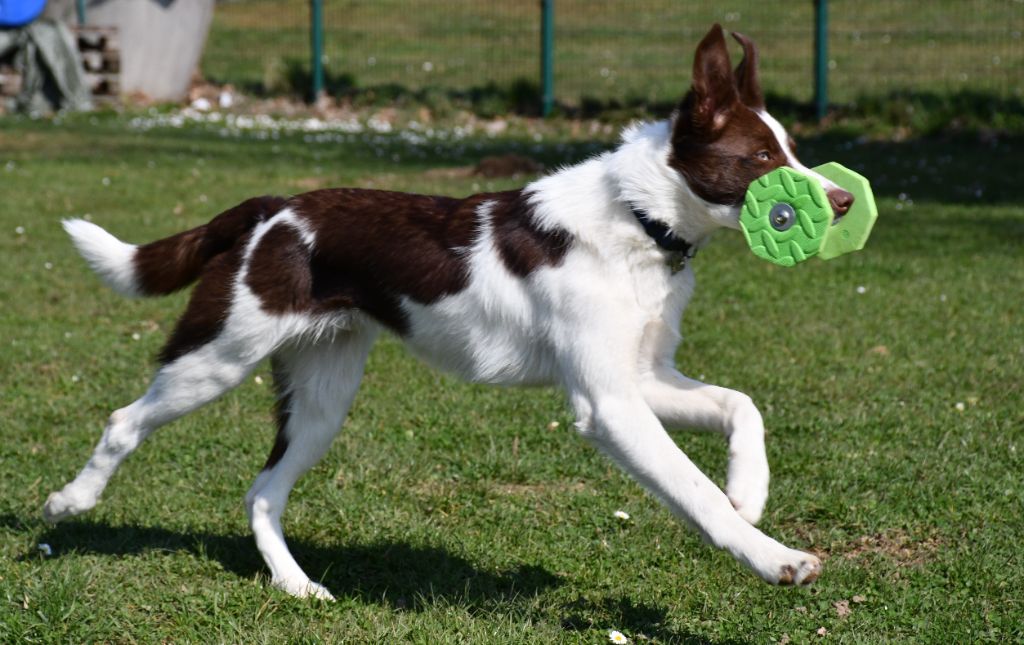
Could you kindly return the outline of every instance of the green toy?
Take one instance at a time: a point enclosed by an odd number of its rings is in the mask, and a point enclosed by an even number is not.
[[[740,224],[751,250],[759,257],[782,266],[790,266],[815,256],[827,260],[849,252],[862,249],[877,218],[877,211],[869,182],[861,175],[833,162],[812,169],[854,195],[854,202],[849,211],[837,222],[833,223],[833,213],[824,189],[816,179],[788,167],[781,167],[755,180],[748,188],[740,216]]]

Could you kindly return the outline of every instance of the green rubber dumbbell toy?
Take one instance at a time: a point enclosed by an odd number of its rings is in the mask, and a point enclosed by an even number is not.
[[[748,189],[740,215],[740,224],[749,246],[758,257],[782,266],[790,266],[815,256],[826,260],[863,248],[877,217],[877,211],[869,182],[861,175],[833,162],[812,169],[854,195],[854,202],[847,214],[833,224],[833,213],[824,189],[816,179],[788,167],[781,167],[755,180]]]

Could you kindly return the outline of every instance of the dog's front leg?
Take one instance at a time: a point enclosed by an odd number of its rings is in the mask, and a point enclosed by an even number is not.
[[[672,368],[659,366],[641,379],[641,390],[644,399],[665,427],[709,430],[721,433],[729,441],[729,459],[726,492],[733,505],[742,517],[754,525],[760,518],[768,495],[769,470],[764,441],[764,427],[762,417],[749,396],[733,390],[706,384],[686,377]]]
[[[667,505],[679,517],[700,532],[706,541],[729,552],[765,580],[774,584],[808,584],[820,574],[820,562],[815,556],[791,549],[764,534],[739,515],[723,492],[692,463],[667,434],[637,388],[623,384],[613,388],[600,387],[572,392],[573,403],[579,417],[578,426],[581,433],[626,470],[632,476]]]

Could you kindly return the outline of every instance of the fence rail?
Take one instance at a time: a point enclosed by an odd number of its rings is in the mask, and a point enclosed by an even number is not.
[[[567,106],[633,103],[662,104],[677,100],[688,82],[694,47],[713,21],[752,37],[760,47],[765,91],[802,103],[811,103],[814,89],[815,31],[814,0],[779,3],[748,0],[682,2],[678,0],[554,0],[553,100]],[[412,93],[510,94],[540,98],[542,1],[454,0],[431,2],[424,0],[323,0],[325,89],[330,93],[357,90],[370,95]],[[966,91],[1006,98],[1024,96],[1024,0],[936,0],[926,3],[909,0],[833,0],[829,5],[827,72],[829,97],[836,104],[897,91],[930,94]],[[201,68],[207,78],[260,93],[305,92],[312,81],[310,58],[310,0],[221,0]]]

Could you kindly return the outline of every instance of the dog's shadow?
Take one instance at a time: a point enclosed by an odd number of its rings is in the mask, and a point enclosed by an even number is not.
[[[559,578],[542,567],[525,564],[503,571],[488,571],[443,548],[417,545],[402,541],[380,541],[368,544],[325,546],[290,537],[289,546],[304,569],[330,589],[337,597],[357,598],[368,603],[386,604],[398,609],[418,610],[440,598],[452,603],[474,607],[485,607],[533,596],[560,583]],[[226,571],[248,578],[267,571],[250,535],[205,533],[126,525],[117,526],[102,522],[78,519],[47,528],[38,538],[39,542],[54,545],[53,559],[73,553],[90,553],[124,557],[157,551],[186,553],[219,562]],[[29,523],[12,516],[0,516],[0,526],[25,528]],[[24,555],[23,559],[38,556],[33,553]]]
[[[369,544],[324,546],[293,538],[288,543],[302,566],[339,598],[353,598],[368,604],[386,605],[396,610],[427,611],[437,600],[474,609],[490,609],[528,602],[545,591],[561,585],[562,579],[541,566],[523,565],[500,571],[488,571],[443,548],[415,545],[401,541],[381,541]],[[78,518],[43,530],[36,539],[54,546],[53,559],[84,553],[126,557],[154,552],[179,552],[218,562],[227,571],[244,578],[267,573],[251,535],[208,533],[114,524]],[[670,627],[667,609],[633,602],[626,598],[604,597],[592,601],[578,597],[559,606],[562,628],[569,632],[592,629],[611,619],[618,629],[666,642],[709,643],[704,638],[687,632],[679,632]],[[24,532],[37,522],[0,513],[0,526]],[[37,552],[22,554],[21,560],[39,558]]]

